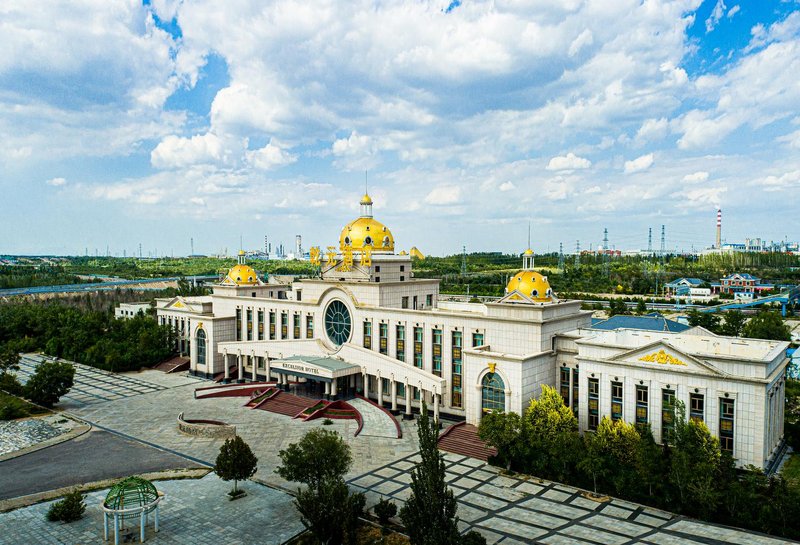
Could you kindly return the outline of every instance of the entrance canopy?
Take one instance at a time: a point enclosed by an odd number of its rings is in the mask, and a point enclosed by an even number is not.
[[[270,361],[270,366],[272,370],[298,376],[303,376],[309,378],[328,382],[334,379],[361,373],[361,367],[357,365],[333,358],[326,357],[292,356],[288,358],[273,360]]]

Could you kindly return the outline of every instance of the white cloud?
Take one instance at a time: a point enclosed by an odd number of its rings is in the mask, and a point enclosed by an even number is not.
[[[765,191],[779,191],[792,188],[800,188],[800,170],[789,171],[779,176],[772,175],[756,180],[753,185],[759,186]]]
[[[584,29],[582,33],[571,42],[568,51],[568,56],[573,57],[579,53],[584,47],[592,45],[594,40],[592,32],[588,29]]]
[[[737,14],[740,10],[740,5],[736,4],[729,9],[726,15],[729,18],[731,18]]]
[[[206,206],[206,203],[204,199],[199,197],[193,197],[189,199],[191,203],[202,207]]]
[[[591,161],[587,159],[577,156],[570,152],[563,156],[558,156],[551,158],[546,167],[547,170],[556,170],[554,171],[585,169],[591,167]]]
[[[46,181],[46,184],[52,186],[56,187],[63,186],[67,184],[67,180],[65,178],[61,177],[55,177],[57,178],[53,178]]]
[[[647,142],[660,140],[667,136],[669,132],[669,123],[667,119],[663,117],[659,119],[646,119],[636,133],[635,139],[638,143],[643,144]]]
[[[510,181],[506,181],[499,186],[500,191],[505,192],[510,191],[516,188],[516,186]]]
[[[648,153],[650,154],[643,155],[635,159],[624,162],[624,173],[629,174],[639,172],[646,170],[652,166],[654,161],[654,153]]]
[[[697,208],[703,208],[710,207],[719,208],[721,205],[721,195],[726,192],[727,188],[722,185],[717,187],[699,188],[679,193],[673,194],[677,198],[681,198],[683,203],[688,207]]]
[[[184,138],[171,135],[163,139],[151,153],[151,162],[154,167],[167,169],[190,166],[200,164],[214,163],[223,160],[224,148],[221,139],[211,132],[201,135],[196,135],[189,138]]]
[[[705,22],[706,32],[709,33],[713,31],[715,27],[725,14],[726,8],[724,0],[717,0],[717,1],[709,17]]]
[[[459,203],[461,199],[461,190],[460,186],[448,185],[434,188],[424,199],[425,203],[436,205],[447,205]]]
[[[683,177],[683,181],[693,183],[699,182],[703,182],[707,181],[709,177],[709,173],[705,171],[698,171],[691,174],[688,174]]]
[[[272,141],[264,147],[256,150],[246,152],[246,156],[249,163],[257,169],[268,170],[293,163],[297,160],[297,156],[287,152],[278,145]]]

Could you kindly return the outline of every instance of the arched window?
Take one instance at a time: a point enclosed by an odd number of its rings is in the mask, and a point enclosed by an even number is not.
[[[487,373],[482,380],[482,411],[485,413],[496,411],[505,411],[505,386],[503,381],[499,374],[495,373]]]
[[[390,240],[388,236],[385,236],[383,239],[383,247],[389,247],[390,243]]]
[[[369,236],[367,236],[364,240],[364,244],[367,245],[372,245],[372,238]]]
[[[206,365],[206,335],[203,329],[199,329],[196,335],[197,359],[197,365]]]

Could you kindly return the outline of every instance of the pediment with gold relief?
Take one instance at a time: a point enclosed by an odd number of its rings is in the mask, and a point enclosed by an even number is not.
[[[176,296],[163,308],[168,309],[173,309],[193,312],[196,310],[196,306],[186,301],[180,296]]]
[[[668,369],[679,372],[684,371],[718,375],[719,371],[706,362],[687,353],[681,351],[677,348],[665,342],[658,342],[617,355],[612,359],[625,361],[626,363],[644,367],[654,367]]]

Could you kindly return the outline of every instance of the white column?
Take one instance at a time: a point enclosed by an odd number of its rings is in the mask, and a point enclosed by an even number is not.
[[[140,516],[140,542],[144,543],[145,539],[145,514],[143,511]]]
[[[411,388],[408,382],[406,380],[405,385],[405,414],[409,416],[413,415],[412,414],[411,399]]]
[[[255,353],[253,350],[251,353],[252,375],[252,379],[254,382],[257,381],[257,364],[256,360]]]
[[[383,404],[383,381],[379,374],[378,376],[376,376],[378,394],[377,398],[378,404],[382,406]]]
[[[270,359],[268,353],[264,355],[265,371],[265,379],[268,383],[271,380],[270,375],[271,374],[270,367]]]
[[[326,382],[324,384],[324,393],[325,395],[329,395],[330,393],[330,383]]]
[[[366,372],[362,372],[362,393],[365,398],[369,398],[369,387],[368,376]]]
[[[504,410],[506,413],[510,412],[511,402],[511,390],[507,388],[504,392]]]
[[[433,394],[434,415],[434,419],[438,424],[439,418],[439,406],[440,394],[436,393]]]
[[[228,357],[228,353],[224,351],[224,383],[228,383],[230,379],[229,362]]]
[[[242,382],[244,379],[244,369],[243,358],[240,352],[237,354],[238,376],[238,382]]]
[[[475,408],[474,412],[475,416],[473,422],[467,422],[476,426],[479,424],[482,417],[482,388],[481,384],[475,384],[476,395]]]
[[[397,383],[392,376],[391,383],[391,411],[396,413],[397,409]]]
[[[337,393],[337,380],[335,377],[330,384],[331,397],[335,397]]]

